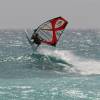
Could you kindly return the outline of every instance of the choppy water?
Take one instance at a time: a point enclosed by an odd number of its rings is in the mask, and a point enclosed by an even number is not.
[[[39,47],[37,51],[32,51],[31,47],[26,38],[23,30],[1,30],[0,33],[0,100],[99,100],[100,98],[100,31],[92,30],[69,30],[65,31],[56,48],[54,47],[49,47],[44,45]]]

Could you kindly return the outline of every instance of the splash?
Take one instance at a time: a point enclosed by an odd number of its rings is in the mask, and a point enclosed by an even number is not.
[[[73,65],[73,67],[70,67],[70,71],[76,73],[78,73],[82,75],[87,75],[96,74],[100,74],[100,61],[98,61],[90,59],[83,58],[75,55],[73,52],[65,50],[58,50],[44,49],[42,48],[38,50],[38,52],[48,56],[52,56],[58,58],[56,59],[61,59],[67,63],[69,63]],[[69,68],[67,67],[69,66],[65,67],[65,70]]]

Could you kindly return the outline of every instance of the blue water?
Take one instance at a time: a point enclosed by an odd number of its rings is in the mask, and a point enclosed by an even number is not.
[[[96,30],[66,30],[56,47],[51,47],[44,45],[40,46],[37,50],[38,51],[33,51],[25,36],[24,32],[26,32],[23,30],[0,30],[0,100],[100,100],[100,31]],[[29,36],[31,35],[31,31],[30,29]]]

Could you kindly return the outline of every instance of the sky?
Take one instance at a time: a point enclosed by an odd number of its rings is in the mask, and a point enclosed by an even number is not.
[[[0,0],[0,29],[18,29],[25,28],[35,28],[39,25],[45,21],[54,17],[62,16],[63,17],[68,20],[69,24],[68,23],[68,28],[81,29],[93,28],[92,29],[100,28],[100,8],[100,0]]]

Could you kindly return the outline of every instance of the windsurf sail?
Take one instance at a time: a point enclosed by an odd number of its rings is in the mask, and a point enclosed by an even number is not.
[[[68,21],[61,17],[58,17],[54,18],[45,22],[38,27],[35,31],[35,33],[39,35],[42,39],[42,41],[41,42],[46,44],[49,45],[55,46],[59,40],[64,30],[68,23]]]

